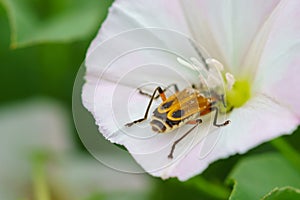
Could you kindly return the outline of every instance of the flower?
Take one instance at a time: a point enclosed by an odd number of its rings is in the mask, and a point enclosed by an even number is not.
[[[256,146],[280,135],[292,133],[299,125],[300,117],[299,68],[300,59],[299,52],[300,27],[298,21],[300,5],[300,1],[275,0],[263,1],[258,0],[248,1],[190,0],[186,1],[168,1],[164,0],[144,1],[117,0],[113,5],[106,20],[103,24],[98,34],[91,44],[86,57],[86,82],[83,89],[82,99],[85,106],[93,115],[101,133],[112,142],[124,145],[140,165],[148,172],[155,176],[159,176],[163,178],[177,177],[181,180],[185,180],[205,170],[210,163],[237,153],[243,153]],[[197,45],[201,46],[209,53],[210,57],[220,61],[224,67],[224,72],[227,82],[226,103],[234,109],[228,112],[226,118],[230,119],[232,123],[219,129],[209,129],[207,124],[202,124],[198,131],[181,142],[176,150],[181,156],[173,160],[167,158],[172,142],[188,130],[188,126],[180,128],[176,133],[156,134],[142,124],[127,129],[122,126],[126,123],[142,116],[149,101],[146,97],[134,92],[139,87],[148,82],[160,83],[165,86],[178,81],[181,87],[186,80],[190,83],[196,80],[192,73],[176,68],[180,73],[172,73],[167,71],[162,67],[167,63],[171,66],[176,66],[175,59],[167,54],[154,52],[147,48],[137,52],[138,47],[145,46],[160,47],[164,45],[186,57],[195,57],[195,52],[179,39],[178,34],[186,35],[196,41]],[[177,35],[168,34],[172,31],[176,31]],[[200,133],[208,131],[207,136]],[[128,101],[129,108],[124,110]],[[169,30],[164,33],[158,30]],[[130,93],[130,99],[125,99]],[[199,151],[202,155],[199,159]]]
[[[1,164],[0,173],[0,199],[10,200],[15,199],[57,199],[61,200],[66,199],[100,199],[99,194],[108,198],[116,198],[116,194],[122,192],[129,200],[137,196],[142,197],[148,193],[151,188],[150,182],[144,177],[139,177],[126,174],[116,174],[115,171],[105,167],[99,166],[97,162],[91,158],[80,156],[74,153],[76,150],[70,142],[71,140],[67,135],[71,135],[67,113],[60,105],[52,100],[42,99],[35,99],[20,103],[6,106],[0,109],[0,160]],[[126,182],[120,181],[125,179],[129,181]]]

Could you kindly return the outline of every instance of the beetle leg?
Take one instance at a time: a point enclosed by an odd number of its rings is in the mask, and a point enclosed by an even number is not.
[[[195,121],[195,125],[182,136],[173,143],[170,153],[168,156],[168,158],[173,159],[173,155],[176,145],[190,133],[201,123],[202,123],[202,120],[200,119],[196,119],[198,120],[193,120]],[[193,122],[192,120],[191,122]]]
[[[179,92],[179,90],[177,84],[172,84],[168,85],[165,89],[164,87],[163,92],[166,92],[169,88],[174,87],[175,93]],[[151,98],[152,96],[152,95],[147,93],[143,91],[139,88],[138,89],[139,93],[143,95],[147,96]],[[156,99],[160,97],[161,96],[159,95],[161,94],[157,95],[153,98]]]
[[[130,127],[134,124],[141,122],[147,119],[148,114],[152,103],[154,98],[155,98],[155,95],[158,90],[159,94],[159,95],[164,102],[166,99],[165,93],[164,92],[162,88],[161,87],[157,87],[154,91],[152,95],[149,103],[146,110],[144,117],[142,118],[129,123],[125,124],[125,126]]]
[[[211,107],[210,111],[213,112],[211,111],[215,111],[214,122],[213,120],[213,125],[219,127],[228,125],[230,122],[230,120],[227,120],[221,124],[217,124],[217,121],[219,109],[216,107]]]
[[[200,122],[199,121],[199,120],[203,121],[200,119],[195,119],[197,120],[192,120],[187,122],[187,124],[194,125]]]
[[[224,94],[220,95],[220,97],[224,107],[225,109],[227,106],[225,100]]]

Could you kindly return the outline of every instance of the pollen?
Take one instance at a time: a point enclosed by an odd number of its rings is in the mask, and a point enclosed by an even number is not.
[[[232,88],[231,89],[226,91],[226,101],[229,108],[237,108],[242,106],[243,105],[250,99],[251,95],[251,87],[249,81],[245,80],[236,80],[232,86]]]

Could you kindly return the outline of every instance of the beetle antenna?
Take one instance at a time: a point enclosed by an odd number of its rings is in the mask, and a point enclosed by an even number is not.
[[[200,50],[197,46],[195,42],[191,39],[189,37],[189,40],[194,49],[201,60],[203,62],[206,69],[207,70],[209,70],[209,67],[207,63],[206,64],[206,60]]]

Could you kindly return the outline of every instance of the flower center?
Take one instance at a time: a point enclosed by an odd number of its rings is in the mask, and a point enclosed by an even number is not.
[[[251,95],[251,89],[249,81],[245,80],[236,80],[232,86],[232,88],[231,89],[226,91],[226,101],[229,109],[230,108],[237,108],[242,106],[243,105],[250,99]]]
[[[206,74],[206,80],[209,84],[214,85],[223,84],[225,81],[226,87],[225,85],[226,101],[225,99],[227,105],[224,112],[229,112],[233,108],[237,108],[242,106],[250,99],[251,95],[251,87],[250,82],[246,79],[238,79],[236,80],[233,74],[224,71],[224,66],[218,60],[211,58],[205,59],[205,63],[210,67],[209,71],[204,65],[204,64],[197,60],[197,59],[193,57],[189,60],[184,60],[180,58],[177,58],[177,61],[184,66],[196,71],[200,74]],[[223,80],[218,79],[218,74],[221,74]],[[217,74],[214,73],[217,71]],[[205,81],[203,84],[205,85]]]

